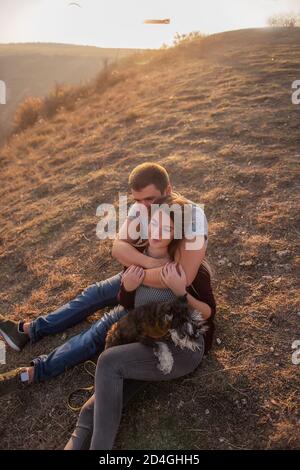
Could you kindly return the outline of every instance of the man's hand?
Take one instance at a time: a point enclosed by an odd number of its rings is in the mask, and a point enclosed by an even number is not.
[[[127,269],[122,276],[122,282],[126,291],[131,291],[136,290],[138,286],[142,284],[145,274],[145,273],[144,269],[138,266],[132,265],[131,266],[127,268]]]
[[[186,292],[187,281],[185,273],[182,267],[179,263],[172,262],[167,264],[162,268],[161,275],[162,282],[168,287],[169,287],[176,296],[180,296],[185,294]]]

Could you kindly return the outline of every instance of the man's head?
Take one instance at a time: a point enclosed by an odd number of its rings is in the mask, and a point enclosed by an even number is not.
[[[166,195],[171,193],[172,189],[170,183],[169,176],[166,170],[161,165],[149,162],[141,164],[134,168],[129,177],[129,187],[131,190],[133,198],[147,207],[151,205],[156,198]]]

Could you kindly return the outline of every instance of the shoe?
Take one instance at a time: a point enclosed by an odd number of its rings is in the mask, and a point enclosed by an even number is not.
[[[0,314],[0,334],[8,345],[9,346],[16,351],[20,352],[24,347],[29,340],[29,336],[24,333],[19,331],[18,322],[12,320],[8,320]]]
[[[29,385],[25,382],[21,382],[21,373],[23,372],[27,373],[27,369],[22,367],[2,374],[0,374],[0,397],[18,390],[23,390]]]

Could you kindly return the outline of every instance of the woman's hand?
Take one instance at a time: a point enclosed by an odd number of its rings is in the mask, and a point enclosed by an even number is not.
[[[162,268],[161,275],[162,282],[173,291],[176,296],[183,296],[186,292],[186,288],[187,282],[185,273],[182,267],[179,263],[172,262],[168,263]]]
[[[138,286],[142,284],[145,274],[145,272],[143,268],[139,266],[131,265],[132,266],[128,267],[122,276],[122,282],[125,289],[127,292],[137,289]]]

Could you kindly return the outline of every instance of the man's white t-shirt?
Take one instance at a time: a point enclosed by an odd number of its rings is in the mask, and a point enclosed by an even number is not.
[[[185,223],[184,232],[186,240],[190,240],[197,236],[204,235],[205,241],[205,247],[208,243],[208,225],[206,216],[202,207],[194,202],[188,200],[187,204],[189,207],[189,216]],[[128,214],[128,220],[135,220],[137,225],[139,223],[139,231],[140,239],[145,240],[148,238],[148,214],[147,209],[142,203],[135,202],[130,208]]]

